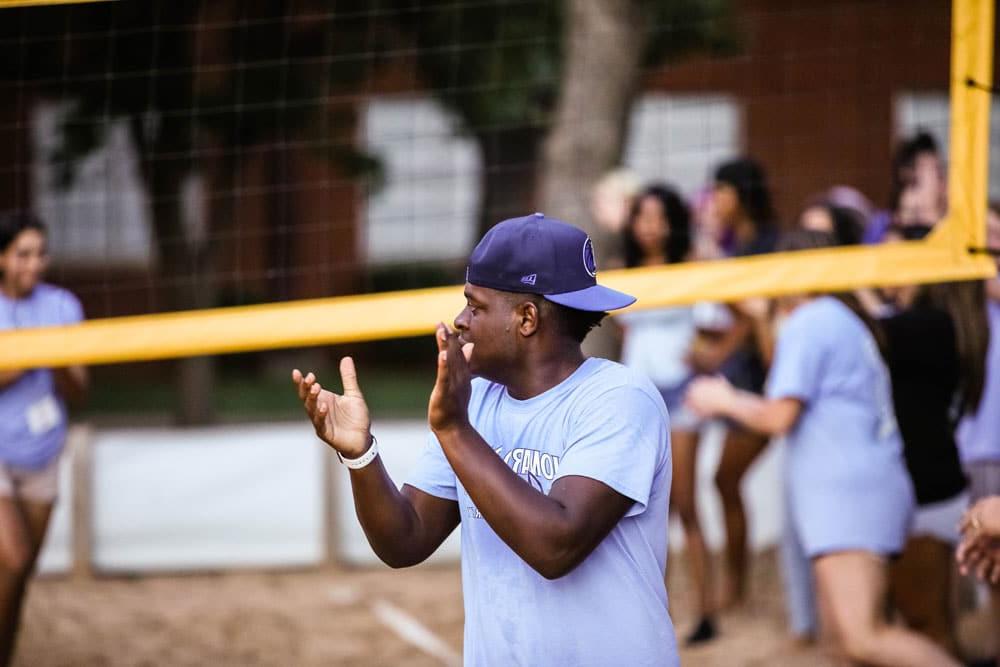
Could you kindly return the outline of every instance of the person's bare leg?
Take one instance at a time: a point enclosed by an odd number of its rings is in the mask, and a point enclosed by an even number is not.
[[[727,432],[723,445],[723,450],[715,478],[723,507],[726,533],[725,561],[726,571],[725,587],[720,606],[725,609],[741,605],[745,601],[748,560],[747,521],[740,486],[746,472],[769,443],[765,436],[737,429],[731,429]]]
[[[687,640],[692,643],[711,639],[716,635],[710,619],[713,612],[713,602],[711,598],[710,557],[702,533],[696,505],[696,468],[699,433],[687,431],[672,431],[671,442],[673,469],[670,504],[681,520],[685,535],[685,543],[688,568],[696,594],[698,623],[694,633]]]
[[[884,617],[884,604],[888,591],[887,563],[872,553],[861,551],[846,551],[819,557],[813,562],[825,635],[832,637],[837,654],[854,664],[894,667],[901,665],[912,667],[956,667],[960,664],[932,641],[908,629],[889,625]]]
[[[992,616],[992,626],[994,629],[993,635],[995,639],[995,648],[997,655],[997,667],[1000,667],[1000,585],[992,585],[990,588],[990,596]]]
[[[917,536],[908,541],[901,557],[890,566],[892,601],[909,627],[931,639],[954,656],[958,651],[952,602],[953,562],[951,545],[929,536]]]
[[[24,581],[32,559],[30,534],[21,504],[16,499],[3,496],[0,500],[0,665],[5,666],[10,664],[13,654],[20,603],[23,590]]]
[[[29,559],[20,582],[20,589],[16,591],[11,622],[11,651],[9,655],[13,656],[16,645],[27,585],[32,574],[45,537],[53,505],[52,503],[44,503],[29,501],[24,501],[21,505],[29,542]]]

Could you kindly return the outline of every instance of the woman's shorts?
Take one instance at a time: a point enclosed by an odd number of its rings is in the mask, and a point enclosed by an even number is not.
[[[1000,461],[972,461],[965,464],[965,469],[969,482],[970,499],[972,503],[990,495],[1000,495]]]
[[[0,497],[17,497],[31,502],[42,503],[53,503],[58,495],[58,486],[60,463],[60,456],[56,456],[43,467],[39,469],[23,469],[0,463]]]
[[[963,491],[951,498],[941,501],[917,506],[910,532],[910,537],[931,537],[949,544],[957,544],[960,539],[958,525],[969,504],[969,491]]]

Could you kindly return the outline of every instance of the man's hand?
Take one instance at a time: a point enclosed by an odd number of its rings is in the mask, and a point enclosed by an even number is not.
[[[461,346],[457,334],[452,332],[443,323],[438,326],[436,333],[438,357],[436,382],[430,397],[428,411],[428,421],[432,430],[436,432],[448,430],[468,424],[468,407],[471,396],[471,374],[468,363],[473,347],[472,342]]]
[[[298,395],[319,437],[346,458],[352,459],[360,457],[370,447],[370,419],[368,407],[360,390],[353,360],[349,356],[341,359],[340,370],[344,393],[339,395],[323,388],[311,372],[304,377],[298,369],[293,370],[292,378],[297,387]]]

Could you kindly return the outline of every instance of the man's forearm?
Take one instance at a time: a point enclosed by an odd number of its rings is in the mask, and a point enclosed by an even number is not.
[[[358,470],[349,470],[356,512],[363,529],[370,544],[381,560],[393,567],[406,567],[420,562],[430,554],[421,553],[425,550],[419,538],[419,519],[410,501],[400,492],[387,473],[379,456],[368,465]]]
[[[534,489],[514,473],[471,426],[466,425],[452,430],[436,433],[443,450],[458,478],[484,518],[505,543],[532,567],[545,576],[559,576],[570,562],[574,564],[578,557],[578,544],[567,508],[556,500]]]

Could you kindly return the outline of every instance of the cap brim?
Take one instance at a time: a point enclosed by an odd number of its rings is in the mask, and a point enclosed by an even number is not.
[[[543,295],[545,299],[567,307],[579,310],[595,312],[609,311],[624,308],[635,303],[637,299],[630,295],[599,285],[595,285],[581,290],[557,294],[549,294]]]

